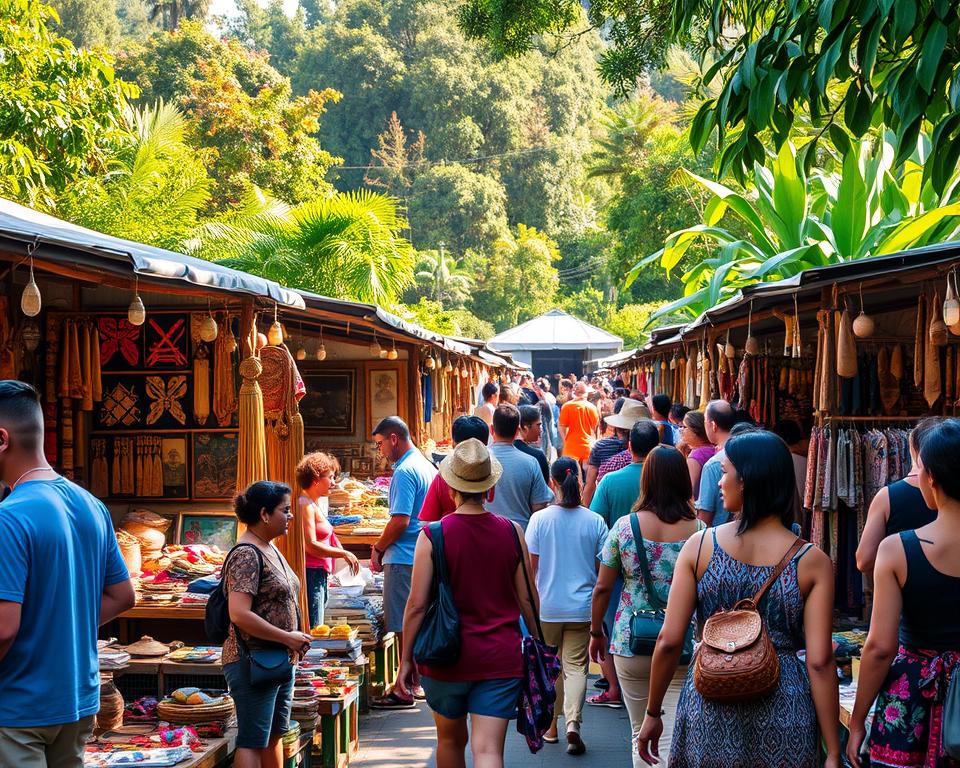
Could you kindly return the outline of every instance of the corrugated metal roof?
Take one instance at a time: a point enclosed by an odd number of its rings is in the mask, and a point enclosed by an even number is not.
[[[304,303],[299,294],[272,281],[190,256],[97,232],[0,198],[0,236],[25,244],[38,243],[37,256],[54,261],[103,268],[111,261],[119,267],[131,266],[135,273],[147,278],[177,280],[204,287],[265,297],[287,307],[304,308]],[[95,258],[86,263],[78,252],[86,253]]]

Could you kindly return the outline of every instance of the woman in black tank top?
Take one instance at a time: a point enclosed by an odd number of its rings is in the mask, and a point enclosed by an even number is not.
[[[873,569],[880,543],[886,537],[902,531],[916,529],[933,521],[937,512],[928,507],[918,487],[909,480],[916,482],[919,450],[925,435],[943,420],[938,417],[929,417],[920,421],[910,433],[908,441],[913,470],[906,478],[892,483],[881,490],[873,499],[868,509],[867,518],[856,553],[857,568],[864,574],[869,574]]]
[[[929,429],[921,443],[918,467],[920,490],[927,507],[939,510],[935,519],[927,525],[886,538],[880,546],[874,571],[875,595],[870,630],[862,656],[856,701],[851,719],[848,758],[859,767],[859,751],[865,739],[865,718],[875,697],[879,694],[869,744],[871,762],[894,767],[935,766],[939,768],[956,768],[960,763],[944,755],[942,743],[942,703],[953,675],[960,669],[960,458],[960,421],[951,418]]]

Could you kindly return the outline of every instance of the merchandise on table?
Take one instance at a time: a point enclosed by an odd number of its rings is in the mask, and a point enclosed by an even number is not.
[[[156,641],[151,637],[145,635],[139,640],[123,648],[127,653],[136,658],[158,658],[164,656],[170,652],[171,648],[169,645]]]
[[[86,755],[83,764],[92,768],[110,768],[114,766],[136,766],[140,768],[164,768],[168,766],[173,766],[192,757],[194,753],[187,747],[178,747],[174,748],[163,748],[114,752],[114,753]]]

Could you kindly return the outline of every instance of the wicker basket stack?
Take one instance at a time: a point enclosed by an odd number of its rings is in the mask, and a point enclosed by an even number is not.
[[[204,723],[213,721],[228,720],[234,713],[234,704],[232,698],[227,695],[217,700],[206,704],[186,705],[167,700],[158,703],[158,714],[161,719],[174,724],[189,724]]]

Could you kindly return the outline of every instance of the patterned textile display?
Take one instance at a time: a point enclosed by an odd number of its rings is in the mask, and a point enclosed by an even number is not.
[[[297,404],[305,393],[303,380],[288,349],[282,346],[265,346],[260,352],[263,369],[260,379],[263,396],[264,428],[268,477],[287,483],[293,489],[297,489],[295,467],[304,454],[304,426]],[[286,535],[277,541],[277,546],[284,555],[294,572],[302,576],[305,572],[305,561],[302,526],[292,525]],[[302,615],[307,617],[306,590],[302,590],[300,597]]]
[[[106,427],[121,426],[132,426],[140,420],[141,414],[139,406],[140,398],[134,387],[118,382],[104,394],[100,418],[101,423]]]
[[[769,637],[777,650],[780,663],[780,679],[777,689],[770,696],[744,703],[724,704],[703,699],[693,683],[694,664],[690,665],[679,701],[670,758],[670,768],[728,768],[732,766],[776,766],[780,768],[815,768],[819,766],[820,737],[806,669],[795,653],[803,647],[803,600],[797,581],[797,563],[807,550],[801,550],[770,589],[759,605]],[[714,552],[706,572],[697,586],[697,620],[701,628],[705,619],[721,608],[731,608],[738,600],[751,597],[771,574],[772,568],[746,565],[727,554],[717,542],[714,529]],[[729,727],[718,728],[716,723],[728,723]]]
[[[101,317],[98,321],[100,344],[100,368],[110,365],[116,355],[120,356],[130,368],[137,367],[139,360],[139,346],[140,330],[137,326],[133,326],[126,318]]]
[[[218,336],[214,343],[213,362],[213,389],[212,406],[213,412],[220,427],[227,427],[231,425],[238,406],[237,389],[231,349],[237,345],[233,335],[229,316],[223,316],[218,321]]]
[[[181,425],[186,425],[186,415],[182,401],[187,393],[187,381],[185,375],[177,375],[165,380],[160,376],[146,376],[146,394],[149,399],[149,409],[146,420],[147,425],[155,424],[167,412]]]
[[[145,327],[145,366],[149,368],[163,367],[184,368],[187,364],[187,317],[178,315],[161,315],[156,318],[149,318]]]

